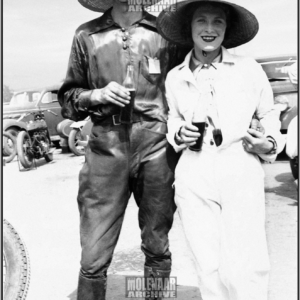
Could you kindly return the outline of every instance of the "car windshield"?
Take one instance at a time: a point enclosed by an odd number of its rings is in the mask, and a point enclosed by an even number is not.
[[[25,106],[29,104],[36,103],[38,100],[40,96],[40,93],[38,92],[24,92],[20,93],[17,93],[13,95],[9,104],[11,106]]]

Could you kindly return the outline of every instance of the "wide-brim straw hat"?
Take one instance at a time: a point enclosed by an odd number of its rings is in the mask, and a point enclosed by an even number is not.
[[[113,6],[113,0],[78,0],[80,4],[84,6],[84,7],[96,12],[104,12]],[[146,7],[153,5],[157,3],[162,0],[143,0],[135,1],[137,0],[132,0],[132,5],[139,4],[137,3],[142,3],[143,6]]]
[[[184,22],[186,10],[189,4],[200,2],[215,3],[222,3],[228,5],[231,9],[231,16],[233,19],[222,43],[223,46],[228,49],[236,47],[246,43],[253,39],[258,32],[259,26],[257,19],[252,13],[243,7],[232,3],[220,0],[189,0],[176,3],[163,10],[159,15],[157,19],[157,28],[160,34],[167,40],[188,47],[193,47],[192,41],[185,36],[182,30],[182,26]]]

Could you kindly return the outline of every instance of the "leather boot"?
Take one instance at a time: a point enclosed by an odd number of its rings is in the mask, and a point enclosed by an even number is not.
[[[144,269],[144,277],[147,278],[169,278],[170,276],[171,270],[159,270],[161,269],[145,266]],[[149,298],[145,298],[145,300],[161,300],[164,298],[158,297],[153,297]]]
[[[77,300],[105,300],[106,288],[106,279],[97,278],[97,279],[86,278],[80,274],[79,277],[78,287],[77,292]]]

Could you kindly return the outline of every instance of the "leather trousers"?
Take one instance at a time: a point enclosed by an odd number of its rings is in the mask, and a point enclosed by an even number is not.
[[[141,248],[145,255],[145,266],[164,271],[171,271],[171,255],[169,248],[168,233],[172,225],[173,217],[176,207],[174,201],[174,190],[172,186],[174,179],[174,171],[178,158],[171,146],[167,143],[166,136],[167,127],[165,123],[154,121],[147,121],[137,122],[130,125],[114,125],[109,118],[98,124],[93,126],[86,153],[86,160],[79,177],[79,185],[78,202],[80,214],[80,234],[82,250],[81,265],[81,271],[78,289],[80,292],[82,278],[86,278],[85,284],[92,283],[91,279],[98,280],[99,284],[92,287],[98,286],[100,290],[105,289],[106,272],[111,262],[114,249],[118,240],[127,204],[132,192],[139,209],[138,218],[142,241]],[[105,292],[101,298],[80,296],[79,300],[105,299]]]

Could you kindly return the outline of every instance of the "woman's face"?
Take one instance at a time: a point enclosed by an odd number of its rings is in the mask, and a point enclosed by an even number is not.
[[[194,43],[194,47],[198,50],[203,50],[209,52],[214,51],[220,48],[223,41],[227,24],[226,21],[226,16],[224,12],[221,8],[211,6],[207,7],[204,6],[197,9],[194,14],[191,24],[192,34],[192,38]]]

